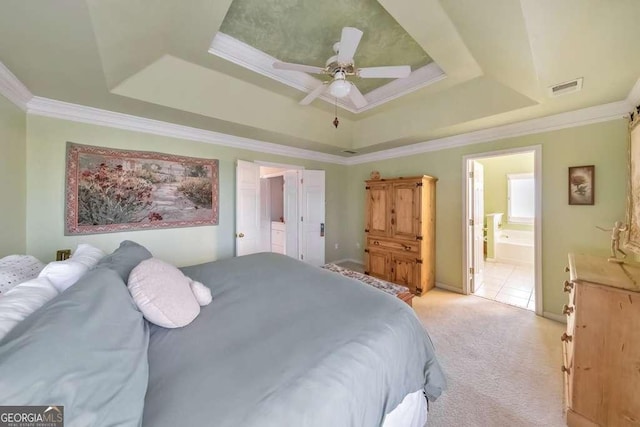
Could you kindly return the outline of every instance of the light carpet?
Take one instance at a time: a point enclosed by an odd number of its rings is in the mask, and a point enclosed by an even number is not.
[[[562,324],[536,316],[533,312],[473,296],[466,296],[435,289],[421,297],[413,299],[413,308],[430,335],[436,348],[436,353],[448,379],[448,388],[438,400],[430,404],[428,427],[447,426],[543,426],[547,427],[564,426],[563,410],[562,359],[560,336],[564,328]]]

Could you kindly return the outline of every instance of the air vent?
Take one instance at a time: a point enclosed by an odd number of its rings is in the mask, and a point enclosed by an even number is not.
[[[357,154],[357,152],[356,151],[348,150],[343,150],[342,152],[344,153],[354,155],[352,154]]]
[[[576,92],[581,90],[583,85],[583,78],[580,78],[565,82],[549,87],[549,96],[554,97],[570,93]]]

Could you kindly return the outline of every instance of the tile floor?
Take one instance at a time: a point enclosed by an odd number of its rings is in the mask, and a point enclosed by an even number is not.
[[[535,310],[534,277],[534,271],[533,266],[517,265],[493,262],[485,262],[484,282],[475,290],[474,295],[504,303],[531,310]]]

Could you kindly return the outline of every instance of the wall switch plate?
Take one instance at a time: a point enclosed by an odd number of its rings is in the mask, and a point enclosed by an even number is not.
[[[359,242],[356,242],[356,246],[359,250],[360,249],[360,245],[361,246]]]
[[[337,243],[335,243],[334,247],[336,250],[339,249],[339,244]]]

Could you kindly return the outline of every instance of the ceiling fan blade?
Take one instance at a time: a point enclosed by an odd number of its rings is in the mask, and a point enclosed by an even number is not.
[[[344,27],[342,30],[341,38],[339,46],[338,59],[337,57],[338,62],[344,64],[353,62],[353,57],[361,39],[363,34],[362,30],[352,27]]]
[[[359,109],[365,107],[368,103],[368,102],[359,90],[353,83],[352,86],[348,96],[356,107]]]
[[[321,74],[324,72],[324,68],[313,66],[298,64],[289,63],[281,62],[274,62],[271,66],[275,69],[295,71],[305,72],[306,73]]]
[[[321,84],[313,90],[304,98],[298,103],[301,105],[308,105],[319,96],[320,96],[327,86],[323,83],[324,84]]]
[[[411,67],[407,65],[401,66],[393,66],[371,67],[359,69],[358,73],[359,77],[364,78],[403,78],[408,77],[411,73]]]

